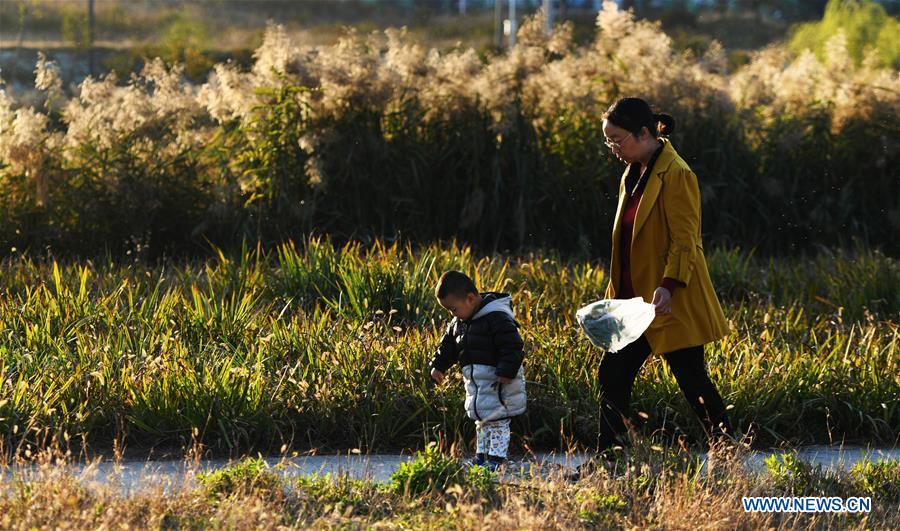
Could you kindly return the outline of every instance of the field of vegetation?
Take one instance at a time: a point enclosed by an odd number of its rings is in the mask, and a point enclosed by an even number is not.
[[[147,59],[138,76],[112,74],[64,87],[58,66],[42,57],[35,71],[40,101],[17,100],[0,87],[0,470],[0,528],[37,528],[67,522],[76,527],[402,527],[897,528],[898,462],[861,463],[846,473],[816,469],[790,457],[769,461],[767,474],[752,474],[739,465],[741,449],[718,449],[707,471],[690,452],[704,442],[699,425],[664,362],[651,357],[635,384],[632,416],[634,445],[614,468],[574,484],[553,475],[502,481],[480,470],[463,472],[454,458],[470,450],[475,428],[465,417],[458,370],[443,387],[431,386],[426,366],[448,319],[432,296],[440,272],[455,268],[471,274],[482,289],[510,292],[525,339],[529,411],[514,421],[513,456],[549,449],[590,449],[598,432],[597,352],[575,325],[575,310],[603,295],[620,167],[603,147],[600,115],[618,96],[639,94],[679,120],[673,142],[701,179],[705,254],[732,333],[707,347],[707,364],[736,428],[755,446],[854,443],[895,447],[900,426],[900,197],[897,190],[900,89],[896,21],[875,4],[831,2],[823,21],[799,27],[787,43],[753,53],[739,69],[721,44],[685,48],[656,25],[606,4],[588,41],[564,23],[546,35],[539,15],[521,26],[516,47],[505,52],[450,46],[429,49],[404,30],[344,33],[334,44],[299,43],[283,26],[269,25],[251,59],[213,63],[208,55]],[[337,451],[384,452],[423,450],[384,484],[338,477],[285,479],[257,460],[245,460],[182,491],[121,493],[115,485],[87,488],[62,463],[100,455],[245,456]],[[872,496],[870,514],[745,514],[741,495]]]
[[[868,28],[890,28],[897,21],[883,13],[851,35],[826,25],[803,30],[813,49],[797,53],[778,46],[759,51],[741,70],[728,72],[725,48],[713,44],[701,55],[681,52],[657,25],[607,5],[598,15],[595,41],[577,46],[566,23],[547,36],[539,16],[522,25],[516,47],[500,55],[481,55],[468,48],[426,49],[399,30],[367,35],[350,32],[331,46],[306,46],[291,40],[283,27],[270,25],[249,69],[221,62],[200,85],[186,80],[183,64],[151,59],[134,79],[90,78],[74,89],[63,87],[53,62],[39,60],[36,83],[46,97],[34,107],[0,95],[0,256],[24,250],[82,255],[109,249],[115,254],[138,249],[151,256],[207,253],[209,241],[231,250],[245,240],[275,243],[321,232],[343,240],[403,236],[412,241],[458,240],[485,251],[550,248],[590,257],[607,256],[621,168],[603,147],[600,115],[617,96],[639,94],[679,121],[673,142],[701,179],[706,243],[757,249],[765,255],[858,243],[896,255],[900,217],[896,180],[900,77],[889,54],[882,54]]]
[[[431,447],[396,471],[388,482],[360,481],[341,476],[316,476],[287,479],[261,460],[247,459],[220,471],[200,474],[195,486],[165,495],[158,486],[123,495],[114,483],[89,488],[63,468],[49,464],[10,481],[7,496],[0,497],[0,526],[11,529],[33,529],[64,524],[77,528],[127,527],[131,528],[318,529],[420,528],[457,529],[669,529],[673,528],[732,529],[891,529],[897,526],[896,501],[900,493],[900,467],[896,461],[863,462],[845,472],[829,472],[806,465],[789,455],[768,461],[765,473],[748,473],[731,454],[724,453],[705,471],[696,458],[677,453],[646,450],[634,454],[616,470],[602,471],[575,484],[563,480],[556,474],[520,479],[498,478],[482,469],[462,470],[457,462]],[[870,497],[871,513],[744,513],[742,496],[819,496]]]
[[[448,318],[433,299],[433,287],[443,269],[471,271],[481,289],[510,291],[527,344],[528,413],[514,421],[517,451],[593,444],[597,431],[596,369],[599,354],[578,329],[573,314],[581,305],[600,298],[607,278],[600,264],[543,253],[481,257],[465,246],[334,245],[327,240],[309,239],[301,245],[285,244],[273,249],[250,248],[233,257],[149,265],[104,260],[70,263],[16,258],[0,262],[0,435],[9,455],[42,447],[94,448],[202,445],[216,453],[272,452],[282,447],[356,449],[366,452],[422,447],[429,439],[469,444],[474,426],[465,418],[458,370],[441,389],[428,386],[427,363]],[[734,333],[708,348],[708,364],[737,428],[754,436],[757,444],[859,442],[893,445],[900,424],[897,313],[900,306],[900,263],[874,252],[824,252],[813,259],[761,259],[739,250],[710,252],[710,269]],[[634,419],[644,436],[666,443],[683,436],[689,446],[702,442],[702,433],[667,367],[653,358],[635,385]]]

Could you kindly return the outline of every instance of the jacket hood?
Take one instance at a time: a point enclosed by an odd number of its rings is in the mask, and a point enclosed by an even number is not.
[[[497,312],[501,312],[510,316],[510,318],[515,319],[511,304],[511,295],[503,293],[486,292],[482,294],[483,298],[483,303],[481,307],[470,320],[478,319],[490,313]]]

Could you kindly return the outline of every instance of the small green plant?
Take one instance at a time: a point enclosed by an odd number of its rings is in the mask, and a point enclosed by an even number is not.
[[[851,480],[854,488],[870,495],[883,497],[889,500],[900,500],[900,461],[892,459],[888,460],[881,459],[875,462],[869,461],[860,461],[853,466],[850,471]]]
[[[775,488],[794,494],[809,492],[816,488],[821,472],[821,466],[813,467],[799,458],[796,453],[772,454],[764,460]]]
[[[417,453],[416,459],[401,464],[399,468],[391,475],[390,480],[394,492],[414,496],[429,492],[443,492],[450,486],[462,483],[464,471],[457,461],[441,453],[435,443],[430,443],[424,451]]]
[[[300,476],[294,485],[296,495],[305,500],[317,506],[326,506],[339,507],[343,510],[350,508],[357,514],[369,513],[368,506],[383,487],[368,481],[351,479],[345,476],[333,476],[329,474],[321,475],[315,474],[310,476]]]
[[[488,468],[483,466],[472,466],[465,471],[464,484],[472,493],[483,498],[493,498],[496,494],[498,481],[497,474]]]
[[[254,492],[268,498],[274,498],[282,495],[284,491],[284,483],[281,477],[267,465],[263,459],[257,458],[247,458],[234,465],[212,472],[199,474],[198,479],[210,497],[225,497],[240,493],[245,494]]]
[[[580,520],[587,525],[603,528],[609,528],[615,526],[616,519],[627,512],[628,504],[622,498],[615,494],[601,494],[593,489],[583,489],[576,494],[576,501],[578,505],[578,515]]]

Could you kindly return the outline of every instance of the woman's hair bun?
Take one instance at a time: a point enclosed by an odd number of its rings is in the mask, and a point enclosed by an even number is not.
[[[657,123],[657,131],[658,135],[667,136],[673,134],[675,130],[675,119],[671,115],[664,113],[654,113],[653,116]]]
[[[653,113],[651,107],[644,99],[630,97],[618,99],[601,117],[616,126],[626,130],[637,136],[641,135],[643,128],[647,128],[652,137],[671,135],[675,129],[675,120],[671,115],[664,113]]]

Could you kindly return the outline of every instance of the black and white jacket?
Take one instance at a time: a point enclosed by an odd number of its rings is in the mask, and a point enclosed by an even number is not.
[[[483,292],[481,306],[468,321],[453,318],[431,362],[431,367],[445,373],[455,363],[460,363],[466,390],[465,406],[468,416],[474,420],[489,421],[504,419],[524,413],[526,406],[526,396],[522,363],[524,355],[522,339],[511,306],[511,297],[507,294]],[[499,375],[513,380],[511,384],[503,385],[497,381]]]

